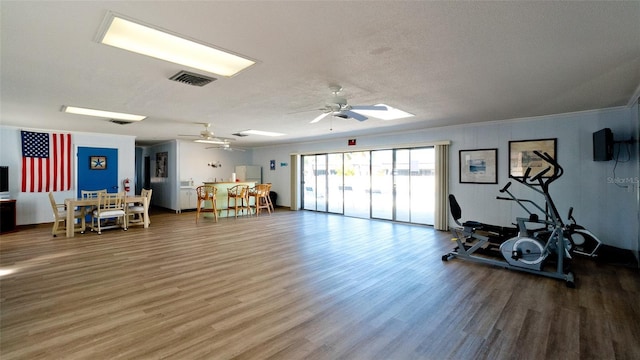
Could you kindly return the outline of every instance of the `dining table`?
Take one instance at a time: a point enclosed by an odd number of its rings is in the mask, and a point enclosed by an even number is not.
[[[66,237],[74,237],[74,226],[68,226],[74,223],[74,213],[73,209],[77,207],[83,207],[98,206],[98,197],[92,198],[68,198],[64,201],[66,209],[72,209],[67,211],[66,225]],[[142,203],[144,211],[143,221],[143,227],[148,228],[149,224],[148,209],[149,207],[148,198],[140,195],[127,196],[125,198],[125,212],[128,203]]]

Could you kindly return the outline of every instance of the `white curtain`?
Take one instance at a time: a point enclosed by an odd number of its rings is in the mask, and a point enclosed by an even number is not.
[[[290,194],[291,198],[290,203],[290,209],[295,211],[299,210],[299,200],[298,196],[299,192],[299,161],[300,155],[296,154],[290,154]]]
[[[435,173],[436,178],[435,193],[436,199],[435,203],[434,226],[436,230],[448,231],[448,212],[449,174],[449,144],[444,144],[442,145],[435,145]]]

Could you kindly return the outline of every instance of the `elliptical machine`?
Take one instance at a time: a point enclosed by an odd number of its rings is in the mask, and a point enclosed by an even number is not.
[[[517,198],[508,190],[512,182],[507,183],[499,192],[506,193],[511,197],[497,197],[498,199],[515,201],[530,214],[528,218],[517,218],[517,235],[505,240],[503,236],[493,236],[494,241],[485,233],[485,229],[491,227],[479,222],[471,221],[460,223],[461,213],[460,208],[452,194],[449,196],[453,219],[463,228],[452,228],[453,240],[458,244],[454,250],[442,256],[443,262],[455,258],[459,258],[557,279],[564,280],[567,287],[575,288],[575,277],[570,268],[571,253],[574,246],[571,241],[571,226],[565,226],[549,193],[549,185],[563,175],[563,169],[548,153],[533,152],[544,161],[551,165],[530,178],[531,168],[527,169],[522,177],[514,177],[514,180],[543,195],[546,203],[544,208],[530,200]],[[499,242],[499,254],[504,260],[474,254],[483,254],[482,250],[494,246]],[[544,220],[529,210],[525,204],[533,206],[544,214]],[[537,229],[530,229],[526,226],[530,223],[539,224]],[[555,267],[545,269],[546,264],[555,261]],[[585,229],[581,227],[577,228],[574,221],[572,232]],[[543,176],[552,171],[548,177]],[[509,232],[505,230],[504,235]]]

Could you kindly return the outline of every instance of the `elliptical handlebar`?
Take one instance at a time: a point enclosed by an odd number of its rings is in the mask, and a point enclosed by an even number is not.
[[[563,175],[563,168],[557,163],[555,159],[545,152],[543,154],[539,151],[535,150],[532,152],[545,162],[551,165],[539,172],[531,178],[529,177],[533,169],[531,167],[527,167],[522,177],[512,176],[513,179],[527,186],[540,186],[545,187]],[[544,180],[543,177],[546,174],[553,169],[553,173]],[[505,190],[509,186],[505,186]]]
[[[547,185],[552,182],[561,177],[564,171],[563,169],[555,159],[546,152],[542,153],[534,149],[533,153],[549,164],[553,166],[553,173],[548,179],[545,184]],[[542,173],[550,170],[550,166],[546,171],[540,172]],[[542,176],[540,173],[535,176]]]
[[[534,202],[526,199],[517,198],[508,190],[512,182],[507,183],[500,191],[500,193],[506,193],[511,197],[509,198],[499,196],[495,199],[502,200],[509,200],[516,201],[529,215],[534,215],[525,205],[525,203],[532,205],[544,214],[548,219],[552,219],[551,222],[547,220],[544,222],[563,225],[562,221],[552,200],[549,194],[549,184],[562,176],[563,170],[556,160],[547,153],[534,150],[533,153],[549,165],[544,169],[540,171],[530,178],[530,175],[533,170],[533,167],[527,167],[523,176],[511,176],[514,180],[539,193],[544,195],[546,204],[549,208],[543,208]]]
[[[551,169],[551,167],[547,167],[547,168],[542,171],[541,171],[537,174],[531,179],[531,182],[540,182],[543,175],[550,171]]]
[[[504,193],[511,185],[513,183],[509,182],[508,182],[503,188],[499,190],[500,193]]]

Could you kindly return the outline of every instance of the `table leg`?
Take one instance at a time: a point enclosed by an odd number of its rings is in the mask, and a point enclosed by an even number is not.
[[[67,210],[66,217],[66,237],[74,237],[74,226],[74,212],[70,202],[66,201],[65,202],[65,206]]]
[[[149,221],[148,210],[149,206],[148,201],[148,197],[145,197],[143,200],[144,217],[143,222],[144,220],[143,226],[144,228],[148,228],[149,226]]]

